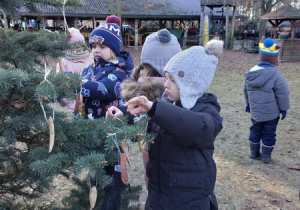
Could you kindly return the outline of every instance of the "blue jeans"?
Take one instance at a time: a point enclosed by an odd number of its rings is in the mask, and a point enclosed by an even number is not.
[[[262,140],[262,144],[266,146],[274,146],[276,142],[276,131],[279,119],[279,117],[273,120],[262,122],[258,122],[252,119],[251,118],[252,125],[250,128],[250,130],[249,141],[255,144],[260,143],[260,140]]]

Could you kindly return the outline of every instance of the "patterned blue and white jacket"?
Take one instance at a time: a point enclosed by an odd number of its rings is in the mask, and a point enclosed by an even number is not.
[[[116,106],[122,106],[124,102],[120,95],[120,85],[122,81],[130,76],[131,72],[134,67],[133,59],[130,53],[123,50],[119,55],[118,59],[118,63],[115,64],[107,61],[102,58],[100,58],[92,64],[83,70],[82,77],[82,85],[81,94],[83,95],[84,103],[85,118],[91,117],[95,119],[102,117],[105,117],[106,112],[109,107],[113,105]]]

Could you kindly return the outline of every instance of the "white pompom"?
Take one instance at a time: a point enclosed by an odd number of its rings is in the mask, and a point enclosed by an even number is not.
[[[205,46],[206,53],[210,55],[215,55],[216,57],[220,56],[223,52],[223,48],[224,42],[219,40],[215,40],[213,39],[208,42],[207,43]]]

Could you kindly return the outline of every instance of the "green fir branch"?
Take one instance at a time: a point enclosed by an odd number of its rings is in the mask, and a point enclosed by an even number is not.
[[[74,161],[74,166],[76,174],[80,174],[81,173],[83,169],[90,169],[97,168],[95,169],[101,168],[106,165],[107,165],[107,160],[106,162],[104,154],[100,154],[94,152],[89,155],[87,155],[83,157],[77,158],[75,162]]]
[[[48,175],[46,176],[57,174],[61,171],[63,167],[66,163],[66,160],[68,160],[68,155],[64,154],[53,154],[49,156],[49,158],[42,160],[38,160],[30,164],[29,167],[33,172],[40,176],[43,176]]]

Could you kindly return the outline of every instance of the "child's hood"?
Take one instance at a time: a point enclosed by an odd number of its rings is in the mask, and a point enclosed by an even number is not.
[[[162,83],[153,81],[150,82],[140,83],[129,78],[129,79],[124,80],[121,85],[122,93],[121,91],[122,98],[126,101],[127,101],[134,97],[143,95],[147,97],[149,100],[153,101],[158,98],[161,98],[164,91],[164,87]]]
[[[134,66],[134,63],[132,57],[130,53],[126,51],[121,51],[118,57],[118,66],[124,70],[129,71],[133,70]]]
[[[218,103],[217,98],[214,94],[210,93],[204,93],[201,98],[200,97],[197,101],[197,103],[204,103],[213,105],[218,112],[220,112],[221,108],[220,104]]]
[[[272,78],[275,73],[276,75],[277,69],[272,67],[273,68],[267,68],[255,71],[251,71],[246,73],[245,76],[246,80],[246,84],[252,87],[259,87],[263,85]]]

